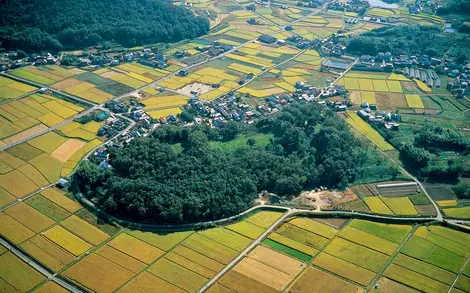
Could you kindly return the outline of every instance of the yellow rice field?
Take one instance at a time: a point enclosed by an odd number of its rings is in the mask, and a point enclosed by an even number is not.
[[[73,234],[69,232],[60,226],[56,226],[51,229],[45,232],[44,231],[44,236],[50,240],[63,248],[74,255],[77,256],[81,255],[91,248],[92,246]]]
[[[355,113],[348,113],[347,115],[346,122],[352,126],[356,130],[361,134],[365,136],[370,140],[378,147],[383,151],[392,150],[394,149],[392,145],[385,141],[383,137],[367,123],[363,120]]]
[[[380,197],[367,197],[363,199],[364,201],[372,212],[382,214],[394,214],[386,204],[382,201]]]
[[[424,108],[424,105],[419,95],[413,94],[405,94],[406,99],[409,107],[412,108]]]

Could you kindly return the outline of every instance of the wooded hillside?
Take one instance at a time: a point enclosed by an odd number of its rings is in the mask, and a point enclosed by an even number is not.
[[[307,187],[324,186],[344,188],[351,182],[363,182],[395,179],[399,174],[396,168],[354,137],[345,123],[333,111],[327,111],[315,104],[303,104],[285,107],[278,115],[260,120],[256,127],[246,126],[242,134],[237,135],[244,126],[240,123],[232,122],[221,130],[204,125],[188,128],[173,126],[161,127],[150,137],[135,140],[129,145],[110,155],[111,170],[100,170],[95,164],[84,162],[74,178],[88,198],[96,198],[105,209],[114,214],[135,220],[162,223],[195,222],[225,217],[235,214],[249,207],[260,191],[267,190],[283,196],[297,195]],[[254,137],[248,138],[242,146],[233,147],[232,142],[246,133],[257,133]]]
[[[193,38],[207,33],[209,29],[209,23],[206,18],[194,16],[192,12],[180,6],[175,6],[168,2],[151,0],[50,0],[46,1],[38,0],[9,0],[0,2],[0,41],[3,47],[9,49],[21,49],[27,51],[38,51],[43,50],[58,51],[62,49],[75,49],[96,45],[103,41],[114,41],[125,46],[135,46],[150,43],[177,41],[188,38]]]

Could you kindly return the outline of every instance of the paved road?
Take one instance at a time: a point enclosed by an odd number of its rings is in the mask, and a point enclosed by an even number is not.
[[[259,237],[255,240],[246,248],[233,260],[227,265],[216,275],[198,291],[200,293],[205,292],[209,287],[213,285],[224,275],[231,269],[239,262],[252,250],[270,233],[285,219],[294,213],[294,211],[290,210],[282,216],[272,225]]]
[[[15,246],[11,245],[6,241],[0,237],[0,244],[2,245],[26,263],[35,269],[40,273],[50,280],[53,281],[71,292],[75,293],[79,293],[88,292],[79,288],[73,284],[53,274],[39,263],[35,260],[16,248]]]

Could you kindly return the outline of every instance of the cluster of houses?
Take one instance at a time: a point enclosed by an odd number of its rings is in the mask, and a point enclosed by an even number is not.
[[[436,1],[428,1],[416,0],[415,3],[412,3],[408,5],[408,9],[410,14],[418,14],[426,10],[432,13],[436,13],[438,9],[442,7],[441,3]]]
[[[401,118],[400,115],[388,112],[381,111],[377,111],[377,106],[374,104],[370,104],[367,102],[361,104],[362,109],[357,112],[358,116],[367,122],[371,124],[381,124],[387,129],[397,130],[399,127],[399,122]]]
[[[366,0],[349,0],[345,3],[342,1],[333,1],[329,3],[328,4],[328,9],[333,10],[343,11],[345,10],[348,12],[355,12],[361,14],[363,14],[370,5],[368,1]]]
[[[40,54],[32,54],[24,58],[19,58],[18,52],[9,52],[0,56],[0,71],[5,71],[9,69],[13,69],[29,65],[39,66],[44,65],[54,65],[58,63],[58,58],[50,53]]]
[[[300,0],[302,1],[298,1],[297,4],[298,7],[304,7],[315,8],[320,7],[326,3],[326,0]]]
[[[463,72],[459,73],[453,81],[447,83],[447,89],[451,92],[457,95],[457,98],[462,98],[466,96],[470,95],[470,66],[467,66]]]

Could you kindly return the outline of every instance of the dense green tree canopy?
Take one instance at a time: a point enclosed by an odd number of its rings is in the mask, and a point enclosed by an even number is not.
[[[29,51],[72,49],[96,45],[103,41],[114,41],[126,46],[134,46],[149,43],[176,41],[188,38],[193,38],[207,33],[209,29],[209,23],[206,18],[194,16],[192,12],[184,8],[164,1],[144,0],[53,0],[46,1],[35,0],[9,0],[0,2],[0,41],[5,48],[14,49],[18,48]]]
[[[442,32],[442,28],[434,26],[422,26],[416,25],[414,26],[385,26],[353,37],[346,40],[347,44],[347,52],[354,54],[362,54],[375,55],[379,52],[390,52],[394,55],[406,54],[413,55],[427,54],[433,57],[441,57],[447,52],[450,56],[457,57],[461,55],[466,56],[470,56],[470,38],[468,35],[454,34],[447,34]]]
[[[249,207],[260,191],[265,190],[287,197],[297,194],[306,188],[320,185],[343,189],[351,182],[364,182],[368,180],[393,180],[398,174],[397,169],[387,163],[372,150],[364,146],[352,135],[344,122],[333,112],[314,104],[302,104],[284,108],[278,115],[260,120],[256,126],[244,128],[245,133],[257,132],[259,136],[271,137],[266,144],[243,142],[240,148],[215,148],[213,142],[229,146],[242,127],[236,122],[231,122],[227,129],[218,130],[205,125],[186,128],[175,126],[161,127],[149,137],[138,139],[110,155],[111,170],[102,170],[90,163],[83,164],[74,178],[86,196],[96,199],[108,212],[132,219],[163,223],[193,222],[224,217],[237,213]]]

